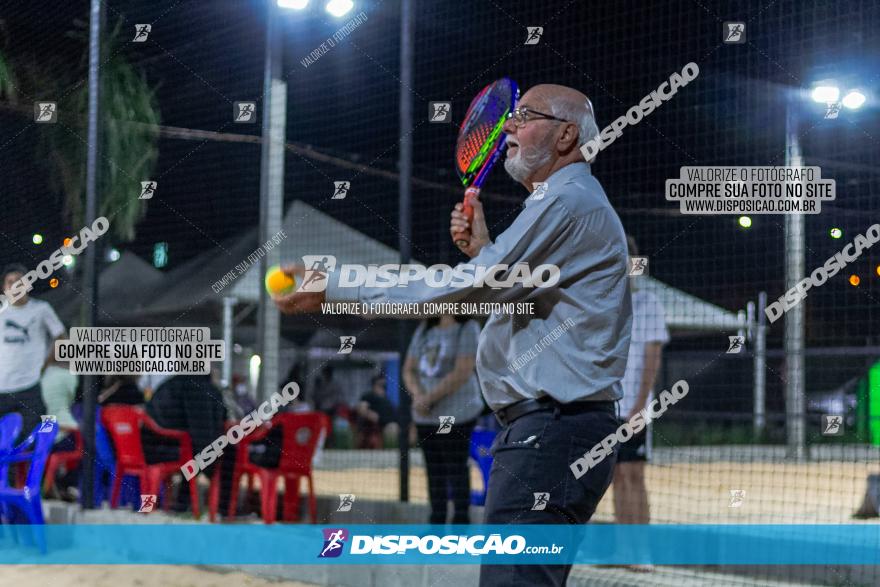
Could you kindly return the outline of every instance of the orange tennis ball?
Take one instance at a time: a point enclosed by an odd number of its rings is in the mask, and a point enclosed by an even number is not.
[[[268,269],[265,279],[265,286],[268,293],[274,296],[283,296],[293,292],[296,287],[296,281],[281,270],[280,266],[276,265]]]

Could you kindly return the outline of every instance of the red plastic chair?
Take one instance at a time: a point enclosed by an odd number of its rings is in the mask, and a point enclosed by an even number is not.
[[[265,523],[274,523],[277,517],[277,482],[280,477],[286,481],[282,517],[284,522],[296,522],[299,516],[300,479],[304,477],[308,480],[310,518],[312,523],[317,523],[317,507],[312,474],[312,460],[317,449],[321,433],[328,434],[330,429],[330,420],[324,413],[311,413],[289,414],[277,414],[268,426],[262,428],[241,441],[237,448],[235,467],[233,473],[229,512],[229,517],[234,518],[242,475],[258,476],[261,483],[261,498],[262,516]],[[282,451],[278,466],[274,468],[259,467],[248,460],[248,446],[265,438],[273,427],[280,427],[282,431]]]
[[[111,507],[117,507],[120,495],[121,483],[124,476],[131,475],[139,477],[142,495],[159,495],[163,483],[170,484],[170,479],[185,463],[193,458],[193,451],[191,438],[187,432],[162,428],[140,409],[129,406],[116,405],[103,408],[101,414],[102,422],[113,442],[116,456],[115,471],[111,495]],[[152,432],[160,436],[179,441],[179,460],[147,465],[144,455],[140,431],[144,426]],[[193,477],[189,482],[192,511],[197,520],[200,516],[197,477]],[[166,511],[169,506],[169,501],[166,497],[164,507]]]
[[[58,470],[62,465],[68,471],[72,470],[80,465],[83,453],[83,443],[81,434],[79,430],[74,428],[60,427],[58,431],[65,431],[72,435],[74,439],[75,445],[74,449],[70,451],[56,452],[51,453],[47,462],[45,476],[43,486],[43,493],[46,494],[54,487]]]

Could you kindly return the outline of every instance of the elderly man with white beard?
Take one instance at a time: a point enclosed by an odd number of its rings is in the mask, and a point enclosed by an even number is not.
[[[319,312],[321,302],[532,302],[533,314],[492,314],[479,337],[477,370],[483,395],[503,427],[491,448],[494,458],[488,486],[484,521],[488,524],[586,524],[612,480],[616,452],[578,478],[573,475],[569,465],[617,428],[616,401],[620,399],[630,340],[632,313],[627,271],[627,244],[621,223],[580,148],[599,133],[589,99],[579,91],[559,85],[538,85],[527,91],[504,126],[508,146],[505,170],[530,193],[514,222],[492,242],[479,199],[473,201],[473,222],[469,222],[459,203],[451,213],[450,235],[469,231],[469,243],[458,247],[478,267],[555,264],[561,276],[552,287],[529,288],[521,284],[501,288],[440,286],[411,281],[406,287],[342,287],[338,272],[328,272],[326,291],[298,291],[274,300],[283,313]],[[565,585],[571,564],[483,565],[479,585]],[[305,267],[290,265],[284,270],[302,282]],[[541,348],[532,361],[517,360],[536,347]]]

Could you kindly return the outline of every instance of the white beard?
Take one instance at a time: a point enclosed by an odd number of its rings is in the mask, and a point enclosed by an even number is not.
[[[532,153],[524,153],[524,147],[518,146],[516,155],[512,157],[508,156],[505,160],[504,167],[509,176],[517,182],[521,183],[534,172],[549,162],[551,158],[551,154],[546,146],[542,146],[542,148],[532,148]]]

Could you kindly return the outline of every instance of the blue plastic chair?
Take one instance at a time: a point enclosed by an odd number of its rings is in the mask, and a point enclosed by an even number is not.
[[[58,430],[58,422],[49,421],[40,423],[21,444],[0,456],[0,464],[29,461],[30,465],[24,487],[20,489],[7,487],[0,488],[0,517],[7,523],[19,523],[23,518],[29,524],[43,526],[45,522],[43,515],[40,495],[44,470]],[[46,552],[45,534],[41,531],[36,531],[36,540],[41,551]]]
[[[497,431],[475,428],[471,436],[470,449],[470,456],[478,466],[482,476],[483,482],[483,486],[482,490],[472,490],[471,495],[471,504],[481,506],[485,504],[489,479],[493,458],[489,451],[497,433]]]
[[[110,502],[110,491],[115,473],[115,455],[110,437],[102,423],[101,416],[102,407],[97,407],[95,421],[95,453],[93,507],[100,508],[104,501]],[[140,506],[140,498],[139,483],[136,477],[128,477],[123,481],[120,505],[131,505],[135,512]],[[72,407],[72,412],[76,420],[82,424],[82,407],[79,403]],[[80,474],[79,483],[80,496],[84,496],[84,485],[85,477]]]
[[[13,448],[15,440],[18,436],[21,430],[23,420],[21,414],[13,412],[0,417],[0,457],[10,452]],[[8,464],[0,464],[0,488],[6,487],[8,482]]]

